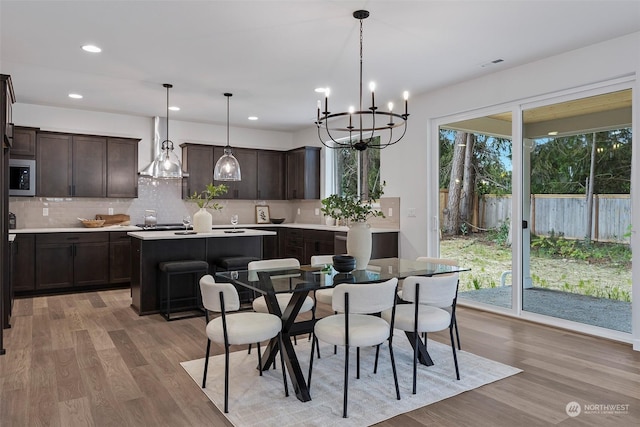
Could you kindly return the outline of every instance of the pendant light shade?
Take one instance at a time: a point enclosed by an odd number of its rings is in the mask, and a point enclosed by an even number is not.
[[[230,93],[224,93],[224,96],[227,97],[227,143],[224,149],[224,153],[217,162],[214,169],[214,180],[221,181],[241,181],[241,172],[238,160],[233,156],[229,141],[229,98],[233,95]]]

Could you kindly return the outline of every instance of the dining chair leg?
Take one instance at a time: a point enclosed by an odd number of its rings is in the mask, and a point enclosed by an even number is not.
[[[202,384],[202,388],[206,388],[206,380],[208,368],[209,359],[210,351],[211,341],[209,338],[207,341],[204,370]]]
[[[417,392],[417,367],[418,351],[418,347],[419,335],[415,329],[414,330],[414,343],[413,348],[414,346],[413,367],[413,394],[415,395]]]
[[[457,319],[454,318],[454,325],[455,329],[456,337],[458,348],[458,350],[461,350],[461,348],[459,334],[457,322]]]
[[[310,356],[309,369],[307,384],[307,387],[310,392],[312,374],[313,362],[315,346],[317,341],[317,338],[314,333],[314,338],[312,341],[311,352]]]
[[[344,376],[343,399],[343,418],[347,418],[347,413],[348,391],[348,377],[349,355],[349,346],[345,346],[345,369]]]
[[[258,341],[257,345],[258,359],[259,365],[258,363],[259,369],[259,375],[262,376],[262,362],[261,353],[260,344]],[[274,364],[275,366],[275,363]]]
[[[285,393],[285,397],[289,396],[287,380],[286,370],[284,362],[283,350],[283,346],[282,335],[280,332],[278,335],[278,340],[280,348],[280,356],[282,373],[284,385]]]
[[[378,361],[379,355],[380,345],[377,345],[376,348],[376,352],[374,365],[374,369],[373,373],[375,374],[377,373]]]
[[[360,347],[356,347],[356,355],[357,359],[356,363],[357,373],[356,378],[359,379],[360,379]]]
[[[319,360],[321,358],[319,346],[318,338],[314,336],[313,335],[313,339],[317,340],[316,341],[316,346],[317,356]]]
[[[454,363],[456,372],[456,376],[457,380],[460,380],[460,377],[458,363],[457,358],[456,351],[453,334],[453,328],[451,327],[449,328],[451,343],[451,345],[453,352]]]
[[[252,344],[249,344],[248,349],[248,353],[246,354],[251,354]]]
[[[389,349],[392,368],[397,398],[397,400],[401,400],[398,382],[397,374],[394,355],[392,347],[392,343],[390,339],[389,342]]]
[[[225,393],[224,400],[224,413],[228,413],[228,402],[229,380],[229,346],[225,344],[225,378],[224,395]]]

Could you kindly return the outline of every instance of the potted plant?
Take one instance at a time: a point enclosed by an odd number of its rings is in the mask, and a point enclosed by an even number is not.
[[[347,252],[356,259],[356,269],[361,270],[365,269],[370,259],[372,243],[370,226],[366,221],[372,217],[385,217],[383,213],[372,206],[383,193],[385,182],[383,182],[378,191],[371,193],[369,198],[365,199],[351,192],[346,191],[341,195],[333,194],[321,201],[322,206],[321,210],[324,215],[337,219],[335,221],[345,220],[349,228],[347,235]]]
[[[214,201],[215,198],[226,193],[228,189],[226,185],[220,184],[216,186],[212,183],[208,183],[204,191],[198,192],[194,192],[187,200],[196,202],[200,210],[193,215],[193,228],[195,232],[203,233],[204,232],[211,232],[213,219],[211,214],[206,209],[221,210],[223,206]]]

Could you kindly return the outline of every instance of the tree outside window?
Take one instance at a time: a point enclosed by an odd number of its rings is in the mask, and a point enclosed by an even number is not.
[[[333,149],[333,187],[331,193],[341,195],[346,193],[351,194],[359,194],[362,199],[377,198],[381,190],[380,169],[380,149],[370,148],[363,151],[359,151],[347,148]],[[373,145],[379,145],[380,137],[374,137],[373,141]]]

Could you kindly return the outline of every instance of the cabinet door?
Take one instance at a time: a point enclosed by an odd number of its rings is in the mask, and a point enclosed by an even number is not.
[[[74,286],[104,285],[109,282],[109,242],[91,242],[89,243],[76,243],[74,246],[73,273],[74,271]]]
[[[138,194],[138,144],[139,140],[119,138],[108,138],[107,143],[107,197],[122,198],[136,198]]]
[[[62,242],[58,243],[36,243],[36,289],[69,288],[73,286],[73,251],[74,245],[71,243]]]
[[[189,175],[186,181],[185,193],[182,198],[186,198],[192,195],[204,191],[207,185],[213,182],[213,170],[215,165],[214,160],[214,148],[211,146],[191,144],[182,144],[183,166]]]
[[[257,152],[257,198],[265,200],[279,200],[284,199],[285,179],[285,156],[283,152],[271,151],[265,151],[261,150]]]
[[[271,236],[263,236],[263,250],[262,259],[271,259],[280,258],[280,250],[278,234]],[[272,227],[267,227],[265,228],[259,228],[259,230],[273,231],[277,233],[279,229]]]
[[[35,159],[36,153],[36,132],[37,128],[15,127],[13,135],[13,143],[11,148],[10,155],[13,158]]]
[[[85,136],[73,136],[72,171],[73,178],[72,191],[72,196],[77,197],[106,197],[107,155],[107,138],[103,137]]]
[[[231,181],[214,181],[214,185],[224,184],[228,187],[228,191],[225,195],[220,197],[224,199],[236,199],[253,200],[257,198],[257,150],[241,148],[234,148],[232,151],[239,163],[241,171],[241,181],[237,182]],[[214,165],[224,153],[224,147],[216,147],[214,149]]]
[[[303,147],[298,149],[287,152],[286,160],[287,174],[286,173],[287,180],[286,184],[287,188],[287,199],[320,199],[320,149],[317,147]]]
[[[109,283],[123,283],[130,282],[131,278],[131,239],[126,232],[110,232],[109,255]]]
[[[12,279],[14,291],[31,291],[35,289],[35,236],[28,234],[17,234],[13,243],[13,268]]]
[[[334,233],[329,231],[313,230],[307,230],[303,230],[304,250],[304,258],[300,261],[304,264],[309,264],[312,255],[329,255],[334,254]]]
[[[72,175],[72,139],[71,135],[41,132],[38,132],[37,137],[36,151],[37,169],[37,182],[36,193],[39,196],[52,197],[63,197],[71,195]]]

